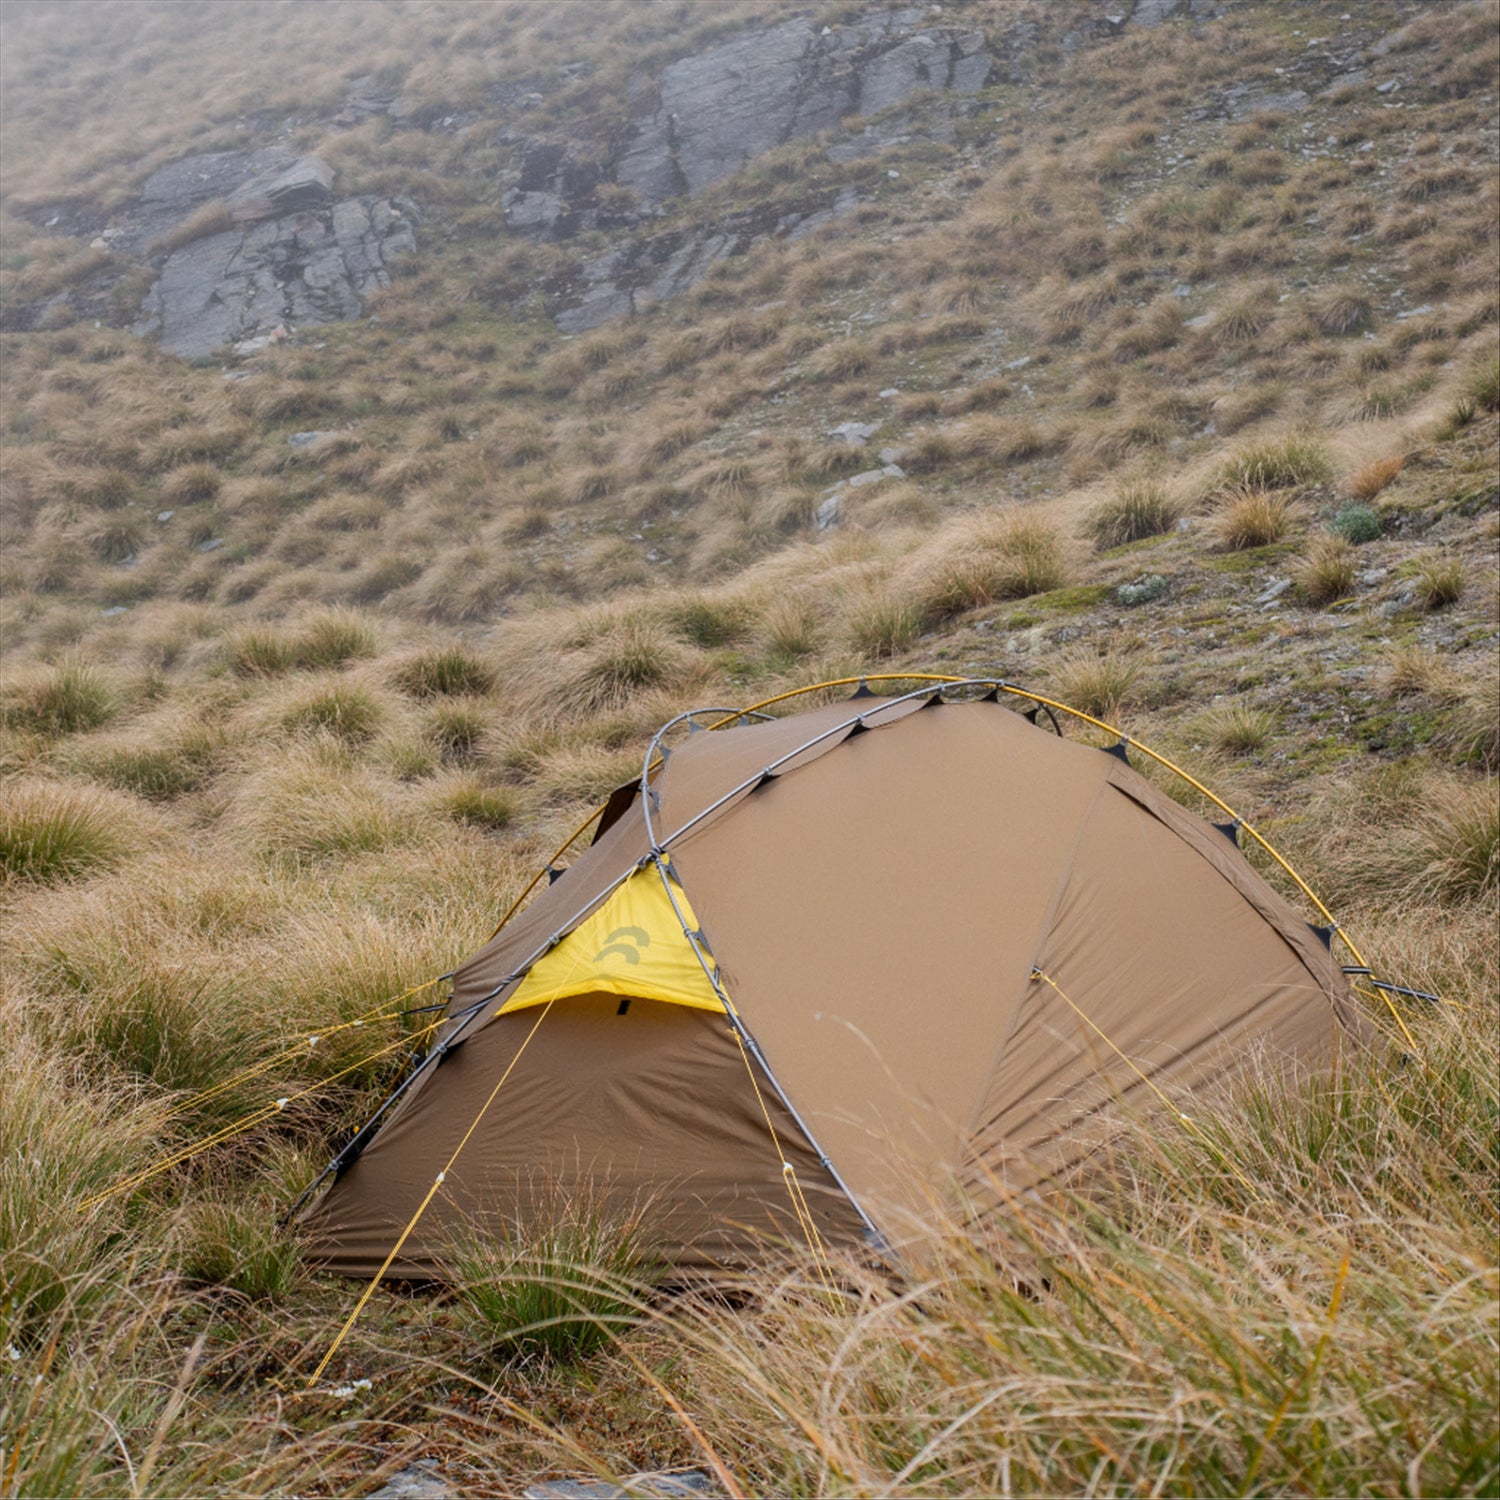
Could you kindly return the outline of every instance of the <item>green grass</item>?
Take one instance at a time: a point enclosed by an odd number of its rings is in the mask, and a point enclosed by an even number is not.
[[[138,846],[138,837],[121,803],[96,790],[61,783],[17,780],[0,787],[0,870],[5,880],[36,884],[55,884],[83,877],[117,864]]]
[[[591,1193],[572,1198],[554,1188],[542,1190],[536,1215],[525,1223],[485,1224],[462,1241],[450,1255],[450,1275],[471,1318],[473,1331],[488,1359],[504,1361],[527,1355],[572,1363],[596,1353],[640,1322],[648,1313],[648,1299],[663,1270],[649,1251],[649,1205],[619,1211]]]
[[[1326,482],[1334,475],[1334,464],[1326,444],[1316,436],[1294,434],[1278,439],[1268,439],[1243,445],[1222,462],[1217,471],[1217,481],[1221,487],[1265,491],[1302,488]]]
[[[49,735],[70,735],[94,729],[108,722],[117,713],[121,698],[109,675],[98,665],[72,656],[56,666],[37,667],[17,673],[0,686],[0,712],[6,725]]]

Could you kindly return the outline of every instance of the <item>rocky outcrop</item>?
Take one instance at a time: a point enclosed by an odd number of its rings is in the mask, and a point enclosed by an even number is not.
[[[234,228],[196,240],[169,255],[147,297],[136,333],[156,339],[169,352],[197,358],[275,329],[352,319],[360,314],[365,296],[388,282],[390,261],[416,249],[411,210],[375,197],[361,197],[269,219],[246,228]]]
[[[927,13],[914,9],[887,13],[845,26],[817,28],[801,19],[749,32],[665,68],[652,91],[654,98],[607,160],[588,159],[563,142],[538,140],[524,143],[518,178],[503,200],[508,228],[528,235],[558,239],[598,226],[600,212],[625,217],[624,202],[645,210],[674,197],[691,196],[732,175],[773,147],[835,129],[848,117],[878,115],[929,91],[967,96],[988,83],[994,66],[981,30],[928,24]]]
[[[973,95],[990,81],[994,66],[982,30],[931,24],[929,13],[914,9],[886,13],[844,26],[819,28],[802,18],[747,33],[665,67],[636,120],[609,151],[586,152],[569,142],[536,138],[520,142],[518,175],[502,200],[508,229],[536,239],[566,240],[588,229],[621,230],[645,224],[666,200],[697,196],[778,145],[835,131],[847,120],[858,118],[863,128],[827,152],[835,163],[858,160],[910,139],[910,123],[890,113],[926,94]],[[549,306],[563,331],[578,332],[686,291],[719,259],[742,252],[765,234],[797,237],[858,205],[851,190],[771,215],[731,214],[707,228],[638,235],[616,243],[549,287]],[[921,133],[952,135],[951,111],[929,110]]]
[[[276,329],[350,319],[360,314],[365,296],[388,281],[391,261],[416,249],[413,204],[370,197],[334,201],[332,169],[319,158],[271,150],[204,154],[167,165],[149,178],[137,203],[99,237],[106,246],[122,255],[149,255],[185,235],[212,203],[223,206],[202,222],[203,233],[167,251],[134,332],[156,339],[169,352],[196,358]]]
[[[769,234],[794,239],[859,206],[853,190],[845,190],[826,202],[815,202],[804,209],[769,217],[754,212],[725,217],[709,227],[636,237],[587,260],[576,275],[557,278],[548,287],[548,303],[558,327],[565,333],[581,332],[628,313],[638,312],[691,289],[717,261],[742,252]]]
[[[834,29],[796,20],[737,38],[668,66],[659,79],[659,106],[637,126],[635,138],[616,165],[615,180],[649,203],[700,191],[733,174],[771,148],[833,129],[849,115],[871,116],[905,103],[921,90],[974,93],[985,85],[991,70],[983,31],[922,24],[927,15],[916,9],[895,12]]]

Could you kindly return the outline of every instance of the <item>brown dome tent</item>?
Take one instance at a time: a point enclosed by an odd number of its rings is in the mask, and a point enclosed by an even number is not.
[[[1088,1163],[1115,1109],[1184,1111],[1189,1095],[1251,1070],[1325,1067],[1362,1021],[1327,941],[1256,873],[1225,829],[1190,815],[1113,752],[1061,736],[1047,701],[988,681],[847,699],[783,718],[715,710],[682,716],[654,740],[645,776],[609,799],[590,847],[459,969],[438,1043],[330,1169],[338,1174],[303,1226],[311,1259],[351,1275],[436,1276],[461,1225],[525,1218],[543,1193],[605,1182],[609,1192],[648,1196],[661,1252],[686,1274],[748,1263],[815,1232],[832,1245],[899,1236],[932,1194],[953,1183],[982,1204],[1036,1188]]]

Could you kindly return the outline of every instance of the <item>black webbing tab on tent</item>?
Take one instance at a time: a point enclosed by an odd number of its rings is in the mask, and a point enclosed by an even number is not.
[[[548,865],[546,871],[549,886],[557,881],[565,872],[565,867],[559,867]]]
[[[857,718],[850,727],[845,739],[851,739],[857,735],[867,732],[869,727],[863,718]]]
[[[1214,827],[1228,838],[1232,844],[1239,848],[1239,832],[1243,821],[1237,818],[1231,822],[1225,823],[1213,823]]]
[[[854,692],[851,696],[850,701],[876,696],[869,687],[864,678],[861,678]]]
[[[1128,766],[1131,764],[1127,753],[1128,738],[1121,736],[1114,745],[1104,747],[1104,753],[1114,756]]]
[[[1331,952],[1333,934],[1338,930],[1333,925],[1323,926],[1310,923],[1310,928],[1318,937],[1326,949]]]

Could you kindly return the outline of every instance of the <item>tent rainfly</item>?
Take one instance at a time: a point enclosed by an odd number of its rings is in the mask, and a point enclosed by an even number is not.
[[[644,776],[609,799],[590,847],[458,969],[437,1042],[330,1168],[337,1176],[303,1222],[310,1259],[349,1276],[441,1277],[446,1249],[465,1226],[523,1219],[551,1195],[588,1188],[650,1199],[659,1253],[687,1276],[749,1265],[814,1233],[829,1245],[898,1241],[945,1184],[986,1206],[1086,1171],[1118,1111],[1186,1110],[1187,1099],[1239,1075],[1325,1068],[1366,1026],[1327,941],[1257,874],[1226,830],[1190,815],[1114,753],[1059,736],[1009,684],[987,682],[881,698],[868,693],[783,718],[715,710],[679,717],[668,730],[715,719],[714,731],[654,740]]]

